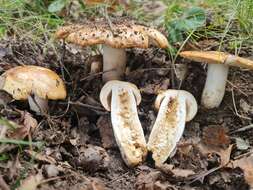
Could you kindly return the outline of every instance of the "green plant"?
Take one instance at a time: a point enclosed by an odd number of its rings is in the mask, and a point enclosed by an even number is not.
[[[203,9],[199,7],[193,7],[189,9],[186,9],[181,7],[176,4],[177,5],[173,5],[168,9],[167,16],[167,17],[165,21],[165,25],[168,32],[168,36],[169,40],[171,43],[182,42],[184,39],[184,34],[185,34],[197,29],[199,27],[201,27],[205,25],[206,18],[204,9]],[[170,18],[172,17],[168,17],[168,15],[174,15],[174,17],[176,13],[180,17],[173,19]]]

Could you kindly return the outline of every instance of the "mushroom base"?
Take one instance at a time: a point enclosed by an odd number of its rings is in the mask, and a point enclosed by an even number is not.
[[[209,64],[208,66],[207,77],[204,89],[202,95],[201,104],[206,108],[211,109],[219,106],[221,103],[224,96],[225,92],[226,83],[228,74],[229,66],[218,64]]]
[[[29,105],[31,110],[37,113],[44,114],[42,113],[47,113],[48,111],[48,100],[43,99],[35,95],[33,96],[35,97],[29,96],[28,95],[28,99]]]

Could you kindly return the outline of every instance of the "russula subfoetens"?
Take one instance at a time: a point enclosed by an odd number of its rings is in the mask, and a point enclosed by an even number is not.
[[[141,96],[139,91],[137,87],[131,83],[113,80],[106,83],[103,87],[100,93],[100,100],[102,104],[106,110],[111,111],[111,120],[113,128],[114,135],[124,161],[129,166],[135,166],[142,162],[145,159],[147,152],[146,144],[142,127],[140,121],[138,117],[137,108],[141,100]]]
[[[123,75],[125,71],[126,63],[126,55],[125,48],[148,48],[151,44],[160,48],[168,48],[168,43],[167,38],[161,33],[155,29],[125,21],[123,22],[112,22],[111,27],[107,21],[98,21],[96,22],[90,22],[86,24],[80,25],[74,25],[66,26],[59,28],[55,35],[59,39],[65,39],[67,42],[76,44],[82,46],[89,46],[99,44],[103,44],[103,81],[106,82],[110,80],[119,80]]]
[[[49,69],[37,66],[18,66],[8,70],[0,76],[0,89],[4,90],[10,94],[16,100],[26,100],[28,99],[31,110],[32,110],[38,113],[46,113],[48,110],[48,100],[50,99],[54,100],[61,99],[66,99],[66,91],[65,86],[61,78],[53,71]]]
[[[155,108],[159,111],[155,122],[151,132],[147,146],[149,151],[152,152],[152,157],[155,162],[155,166],[159,166],[164,163],[167,159],[171,155],[182,135],[185,127],[185,123],[193,119],[197,112],[197,103],[193,95],[186,91],[182,90],[170,90],[170,89],[158,95],[155,102]]]
[[[234,66],[245,68],[253,70],[253,61],[240,57],[226,53],[222,52],[214,51],[184,51],[179,54],[183,57],[197,62],[208,63],[207,77],[206,80],[202,95],[201,104],[205,107],[209,109],[217,107],[220,105],[224,96],[229,67]]]

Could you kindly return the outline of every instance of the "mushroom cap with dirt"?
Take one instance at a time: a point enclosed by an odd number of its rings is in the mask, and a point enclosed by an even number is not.
[[[184,51],[179,54],[183,57],[197,62],[208,63],[207,80],[206,78],[205,86],[203,90],[201,102],[203,106],[209,109],[217,107],[220,105],[224,96],[229,67],[234,66],[245,68],[253,70],[253,61],[240,57],[226,53],[222,52],[214,51]]]
[[[49,69],[37,66],[18,66],[8,70],[0,76],[0,89],[4,90],[10,94],[16,100],[26,100],[28,99],[31,110],[32,110],[38,113],[47,112],[48,106],[47,102],[49,99],[53,100],[62,99],[66,99],[66,91],[64,83],[60,77],[53,71]]]
[[[155,162],[155,165],[158,166],[162,165],[167,159],[168,157],[172,156],[177,144],[181,137],[183,133],[185,127],[185,123],[193,119],[197,112],[198,108],[197,103],[193,95],[186,91],[182,90],[175,90],[169,89],[164,92],[159,94],[156,99],[155,104],[155,108],[159,111],[155,122],[150,135],[147,147],[150,152],[152,152],[152,157]]]
[[[141,99],[140,91],[138,89],[135,85],[128,82],[124,82],[115,80],[113,80],[106,83],[103,87],[100,93],[100,100],[103,106],[109,111],[111,111],[111,119],[114,135],[124,161],[129,166],[135,166],[142,162],[146,158],[147,151],[145,139],[142,127],[140,121],[138,117],[137,106],[140,103]]]
[[[57,39],[65,39],[67,42],[76,44],[84,47],[93,45],[102,44],[103,46],[103,71],[105,72],[103,75],[103,81],[106,82],[110,80],[119,80],[123,75],[125,71],[126,63],[126,55],[125,48],[147,48],[152,45],[156,46],[160,48],[168,48],[169,45],[166,37],[162,33],[155,29],[141,25],[135,24],[133,22],[125,21],[108,23],[107,21],[103,20],[102,21],[90,22],[84,24],[80,24],[65,26],[59,28],[55,35]]]

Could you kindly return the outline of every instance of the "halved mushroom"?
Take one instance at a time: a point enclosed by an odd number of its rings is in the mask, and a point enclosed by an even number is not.
[[[87,46],[99,44],[103,44],[103,72],[104,70],[103,78],[104,82],[111,80],[119,80],[123,75],[125,71],[126,63],[126,55],[125,48],[148,48],[151,44],[161,48],[168,48],[168,42],[166,38],[163,34],[156,30],[152,28],[146,27],[141,25],[137,25],[131,22],[113,22],[111,26],[105,21],[98,21],[96,22],[90,22],[86,24],[80,25],[73,25],[61,27],[56,33],[56,38],[60,39],[64,39],[68,42],[83,46]]]
[[[220,105],[224,96],[225,92],[226,83],[228,74],[229,66],[234,66],[241,67],[253,70],[253,61],[233,55],[228,54],[223,52],[211,51],[185,51],[180,53],[181,56],[195,61],[198,62],[208,63],[207,79],[206,80],[205,86],[203,91],[202,96],[201,102],[203,106],[209,109],[217,107]]]
[[[141,96],[139,91],[137,87],[133,84],[115,80],[113,80],[106,83],[103,87],[100,93],[100,100],[102,104],[106,110],[111,111],[111,120],[113,128],[114,135],[122,156],[125,162],[129,166],[134,166],[139,164],[145,159],[147,152],[146,144],[144,135],[142,127],[140,121],[138,117],[137,107],[141,100]]]
[[[159,110],[156,120],[151,132],[148,143],[148,150],[152,152],[152,157],[155,162],[156,166],[159,166],[164,163],[167,159],[171,155],[182,135],[185,127],[185,123],[193,119],[197,112],[197,103],[193,95],[186,91],[182,90],[172,90],[170,89],[158,95],[155,104],[156,109]]]
[[[31,110],[32,110],[38,113],[47,113],[48,109],[48,99],[56,100],[59,99],[66,99],[66,91],[65,86],[61,78],[53,71],[46,68],[41,67],[37,66],[19,66],[8,70],[0,76],[0,85],[1,83],[0,89],[4,90],[10,94],[16,100],[26,100],[28,99]]]

